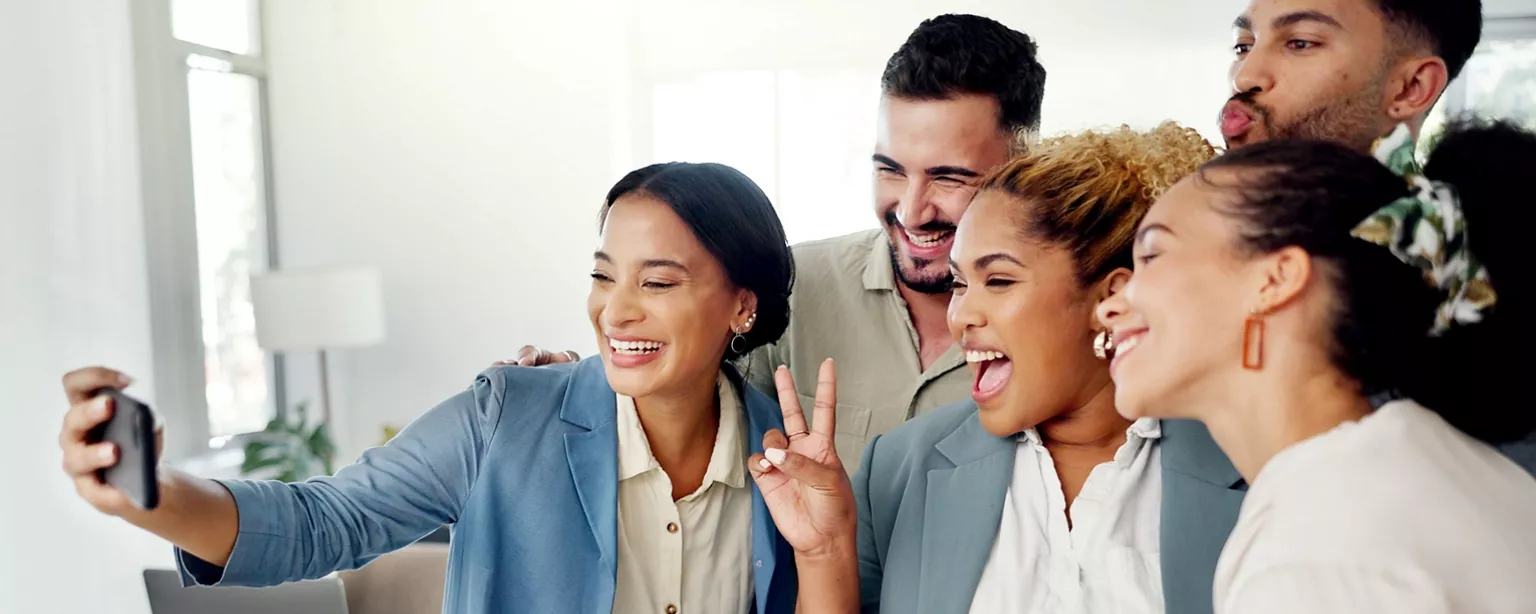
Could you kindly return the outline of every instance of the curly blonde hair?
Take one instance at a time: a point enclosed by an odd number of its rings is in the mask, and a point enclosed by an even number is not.
[[[1000,191],[1018,199],[1018,220],[1026,237],[1068,247],[1076,263],[1078,279],[1085,284],[1092,283],[1119,267],[1131,268],[1131,247],[1138,224],[1156,199],[1167,189],[1214,157],[1217,150],[1194,130],[1168,121],[1149,131],[1137,131],[1127,126],[1106,130],[1094,130],[1049,138],[984,177],[977,192]]]

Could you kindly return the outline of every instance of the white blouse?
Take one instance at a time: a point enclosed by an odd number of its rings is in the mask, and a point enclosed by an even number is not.
[[[722,374],[718,379],[720,418],[712,453],[702,484],[692,493],[674,502],[671,481],[653,456],[632,399],[618,396],[618,553],[616,587],[613,610],[614,614],[744,614],[752,608],[751,524],[753,503],[746,470],[746,423],[735,387]]]
[[[1072,505],[1070,529],[1063,490],[1052,457],[1034,429],[1019,435],[1014,469],[997,536],[970,607],[972,614],[1027,612],[1034,614],[1122,614],[1161,613],[1164,609],[1160,568],[1160,510],[1161,504],[1160,425],[1157,420],[1144,418],[1134,423],[1112,461],[1095,466]]]
[[[1264,466],[1247,493],[1238,521],[1219,559],[1214,590],[1216,612],[1225,614],[1306,613],[1320,614],[1421,613],[1511,614],[1536,612],[1536,479],[1493,448],[1458,431],[1433,412],[1409,400],[1390,402],[1358,422],[1348,423],[1283,450]]]

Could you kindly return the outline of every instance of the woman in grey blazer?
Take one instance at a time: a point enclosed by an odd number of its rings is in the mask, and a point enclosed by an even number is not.
[[[1198,425],[1125,420],[1116,411],[1107,360],[1113,351],[1093,313],[1098,303],[1118,293],[1131,274],[1131,240],[1138,221],[1159,194],[1215,154],[1195,131],[1168,124],[1147,132],[1121,129],[1051,139],[984,178],[959,226],[952,254],[957,286],[949,311],[950,328],[965,348],[975,376],[971,400],[927,413],[870,442],[851,488],[840,487],[836,455],[802,456],[796,446],[834,428],[834,398],[818,399],[811,433],[798,437],[783,394],[789,449],[772,432],[764,443],[769,467],[758,480],[781,532],[798,551],[803,610],[950,613],[1006,611],[1053,612],[1165,612],[1209,612],[1211,571],[1241,499],[1238,477]]]

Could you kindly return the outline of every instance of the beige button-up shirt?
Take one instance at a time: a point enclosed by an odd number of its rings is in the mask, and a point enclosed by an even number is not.
[[[631,397],[617,396],[618,472],[618,554],[614,614],[687,614],[748,613],[753,597],[751,555],[752,495],[747,483],[745,418],[737,390],[723,374],[718,379],[720,418],[713,450],[701,487],[681,499],[673,501],[671,481],[654,457]]]
[[[883,231],[877,229],[795,246],[796,281],[791,297],[792,316],[787,331],[777,344],[757,349],[748,359],[746,372],[750,384],[777,400],[772,374],[779,364],[789,366],[802,406],[809,417],[812,410],[819,366],[827,357],[836,360],[838,376],[837,432],[835,438],[838,454],[850,474],[858,471],[865,445],[872,436],[885,433],[918,414],[969,398],[973,378],[958,345],[951,347],[926,371],[921,370],[919,340],[903,297],[897,289],[888,240]]]

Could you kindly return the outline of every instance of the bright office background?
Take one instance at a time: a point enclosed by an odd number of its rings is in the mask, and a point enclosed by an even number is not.
[[[383,277],[388,339],[380,346],[332,354],[334,417],[343,461],[381,440],[384,425],[401,425],[471,382],[476,372],[526,343],[590,353],[596,347],[583,310],[596,207],[607,188],[626,171],[656,160],[720,161],[741,168],[773,197],[793,242],[871,228],[870,165],[879,76],[887,57],[922,19],[947,11],[985,14],[1036,37],[1048,74],[1044,132],[1128,123],[1142,127],[1173,118],[1217,140],[1213,119],[1226,94],[1231,22],[1244,0],[893,0],[744,2],[740,0],[579,0],[561,3],[488,0],[0,0],[0,356],[0,461],[6,468],[0,518],[0,612],[146,612],[139,569],[170,564],[168,546],[88,509],[58,471],[59,375],[87,363],[113,365],[139,377],[134,391],[166,416],[170,458],[218,472],[230,438],[261,428],[273,413],[316,398],[316,357],[300,353],[277,360],[256,346],[248,276],[261,270],[356,265],[374,267]],[[1445,100],[1446,107],[1483,109],[1536,124],[1536,0],[1485,0],[1490,39]]]

